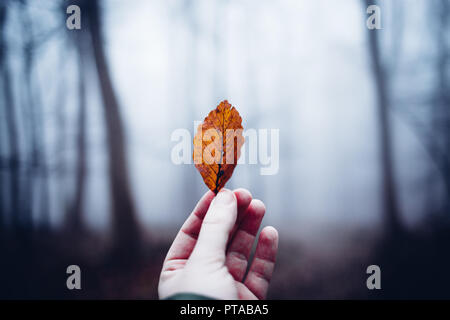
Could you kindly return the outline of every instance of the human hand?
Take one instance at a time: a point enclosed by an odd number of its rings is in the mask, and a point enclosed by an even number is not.
[[[247,275],[244,279],[252,246],[265,212],[265,205],[259,200],[252,199],[250,192],[244,189],[238,189],[233,192],[223,188],[215,197],[213,192],[209,191],[203,196],[181,228],[171,246],[165,259],[160,277],[158,289],[160,300],[178,293],[193,293],[220,299],[265,299],[270,281],[273,272],[278,245],[278,233],[274,227],[266,227],[261,231],[253,260]]]

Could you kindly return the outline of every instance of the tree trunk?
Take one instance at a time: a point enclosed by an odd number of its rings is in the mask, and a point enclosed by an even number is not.
[[[84,1],[86,9],[82,10],[90,33],[95,63],[103,101],[104,120],[105,120],[108,149],[109,170],[113,220],[114,251],[118,254],[123,255],[133,254],[137,248],[139,240],[139,230],[136,219],[135,209],[131,194],[128,171],[123,123],[120,115],[119,106],[113,87],[107,62],[103,46],[103,40],[101,26],[101,19],[98,1]]]
[[[80,31],[75,38],[75,47],[77,48],[78,64],[78,112],[77,127],[78,129],[76,141],[77,154],[75,190],[75,194],[73,200],[69,213],[68,226],[76,232],[81,232],[83,229],[83,210],[85,185],[87,166],[86,162],[87,157],[86,142],[86,106],[87,108],[85,80],[86,81],[85,73],[86,35],[83,31]]]
[[[437,57],[435,66],[437,75],[437,83],[434,103],[434,107],[432,113],[432,129],[435,133],[429,144],[433,145],[432,149],[437,150],[443,150],[439,152],[434,156],[442,171],[446,191],[447,199],[444,204],[444,209],[447,210],[450,208],[450,108],[450,83],[447,68],[450,59],[450,55],[447,38],[449,24],[448,11],[450,7],[448,0],[441,0],[434,4],[437,16],[436,41],[437,53]]]
[[[31,130],[31,137],[29,137],[31,142],[31,163],[27,165],[27,177],[28,181],[24,183],[23,201],[29,203],[23,211],[23,225],[27,228],[32,228],[32,216],[33,208],[29,207],[34,203],[33,199],[36,195],[40,205],[38,212],[40,215],[42,225],[47,227],[49,222],[49,208],[50,196],[48,180],[47,157],[45,135],[44,111],[38,90],[33,91],[33,68],[35,61],[35,51],[38,44],[34,38],[33,33],[33,26],[29,11],[28,1],[22,0],[21,4],[22,30],[24,42],[23,54],[24,56],[24,91],[23,95],[25,99],[26,110]],[[35,82],[36,86],[40,83]]]
[[[8,187],[11,200],[9,214],[14,229],[17,229],[19,225],[19,205],[20,201],[19,196],[19,145],[17,121],[14,104],[11,84],[12,82],[9,68],[7,60],[7,51],[8,51],[4,26],[5,26],[7,18],[7,3],[0,3],[0,66],[3,88],[3,93],[5,101],[5,115],[7,127],[9,151],[9,161],[5,162],[5,167],[9,170],[8,179]]]
[[[400,230],[400,223],[394,172],[391,124],[390,122],[389,111],[390,104],[389,97],[388,77],[386,76],[384,68],[381,61],[378,34],[380,31],[375,29],[371,30],[367,29],[369,44],[369,53],[372,65],[372,69],[374,80],[377,103],[377,118],[379,133],[379,150],[381,159],[382,197],[385,224],[387,233],[392,234]],[[373,2],[365,0],[366,8]]]

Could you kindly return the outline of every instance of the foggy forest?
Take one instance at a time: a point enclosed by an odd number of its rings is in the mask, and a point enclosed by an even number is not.
[[[279,168],[275,175],[261,175],[260,169],[267,164],[238,164],[226,188],[244,188],[266,204],[267,212],[262,224],[276,226],[280,235],[278,260],[268,295],[269,299],[420,298],[449,298],[450,192],[450,2],[446,0],[392,1],[354,0],[282,1],[135,0],[0,0],[0,298],[123,299],[157,299],[158,278],[164,257],[176,233],[203,194],[208,190],[193,164],[174,164],[170,157],[176,143],[171,136],[176,129],[187,129],[193,137],[197,124],[225,98],[240,111],[245,129],[279,129]],[[70,292],[65,286],[67,265],[80,265],[83,277],[83,290]],[[382,290],[368,291],[366,267],[375,264],[382,269]],[[368,30],[366,8],[373,3],[381,7],[381,30]],[[67,29],[68,6],[75,4],[81,9],[81,29]]]

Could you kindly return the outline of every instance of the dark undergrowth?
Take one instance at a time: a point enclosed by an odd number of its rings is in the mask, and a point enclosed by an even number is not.
[[[330,244],[340,242],[340,246],[320,246],[287,238],[280,242],[277,264],[268,297],[272,299],[433,299],[450,298],[450,229],[449,224],[430,221],[417,228],[388,238],[361,230],[346,234],[345,241],[338,236],[330,237]],[[91,234],[75,235],[45,231],[26,232],[21,235],[2,234],[0,272],[1,281],[0,298],[7,299],[157,299],[158,276],[166,252],[171,242],[167,240],[146,239],[137,254],[119,257],[108,250],[107,241]],[[66,286],[66,267],[73,264],[81,266],[81,290],[68,290]],[[379,265],[381,269],[381,290],[368,290],[366,286],[366,267],[373,264]]]

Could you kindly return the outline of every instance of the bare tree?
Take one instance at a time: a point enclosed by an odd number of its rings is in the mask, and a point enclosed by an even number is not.
[[[4,108],[8,135],[7,139],[8,141],[9,157],[6,162],[6,167],[9,172],[9,179],[8,186],[10,198],[11,200],[9,214],[14,228],[17,228],[19,224],[19,176],[19,136],[17,119],[12,88],[12,81],[9,67],[7,59],[8,50],[8,46],[6,38],[5,25],[6,25],[8,9],[8,2],[2,2],[0,4],[0,67],[1,73],[3,94],[5,102]]]
[[[87,28],[91,42],[94,64],[95,64],[103,102],[103,113],[105,122],[108,151],[108,162],[113,220],[114,251],[120,254],[130,254],[134,252],[137,247],[139,240],[139,229],[137,221],[134,203],[132,197],[128,172],[128,164],[126,154],[126,145],[123,121],[120,114],[119,104],[112,84],[109,67],[107,63],[106,56],[103,45],[102,23],[100,9],[100,1],[93,1],[85,0],[79,3],[83,13],[83,28]]]
[[[369,55],[372,67],[372,71],[374,79],[375,91],[377,102],[377,117],[379,137],[379,149],[381,165],[381,174],[382,200],[385,224],[387,233],[393,234],[401,229],[399,216],[399,212],[395,179],[393,159],[392,134],[392,129],[391,120],[389,115],[391,102],[389,89],[389,78],[384,64],[381,58],[381,53],[379,35],[378,29],[369,30],[367,27],[367,33],[369,44]],[[368,0],[364,0],[365,9],[374,2]]]
[[[31,216],[33,209],[29,206],[34,203],[34,199],[38,199],[40,206],[39,212],[41,216],[42,225],[47,226],[49,218],[49,192],[46,144],[45,137],[46,130],[44,120],[44,111],[41,99],[39,93],[39,82],[35,80],[33,70],[35,64],[36,52],[39,44],[45,41],[39,41],[35,38],[32,20],[30,14],[27,0],[20,0],[21,9],[22,31],[24,41],[23,46],[23,56],[24,60],[23,69],[24,90],[21,94],[24,100],[24,113],[28,119],[28,123],[30,130],[28,137],[30,154],[26,170],[27,176],[21,192],[22,198],[26,200],[27,206],[22,210],[23,216],[22,218],[24,226],[31,226],[32,220]]]
[[[78,108],[77,125],[76,148],[76,154],[75,191],[69,210],[67,222],[69,228],[76,232],[80,232],[84,230],[83,219],[83,207],[85,195],[85,188],[87,169],[87,151],[86,144],[87,134],[86,130],[87,112],[86,79],[86,56],[89,52],[87,47],[89,44],[89,36],[84,29],[69,33],[69,35],[76,50],[76,54],[78,67]]]
[[[450,25],[450,20],[448,16],[450,5],[447,0],[438,0],[431,3],[436,23],[434,32],[437,51],[437,54],[434,66],[435,66],[437,83],[431,105],[432,109],[431,116],[431,126],[433,134],[428,138],[429,149],[434,160],[443,176],[447,197],[445,205],[447,211],[450,207],[450,112],[450,81],[448,71],[448,66],[450,62],[450,52],[448,40],[448,32]]]

